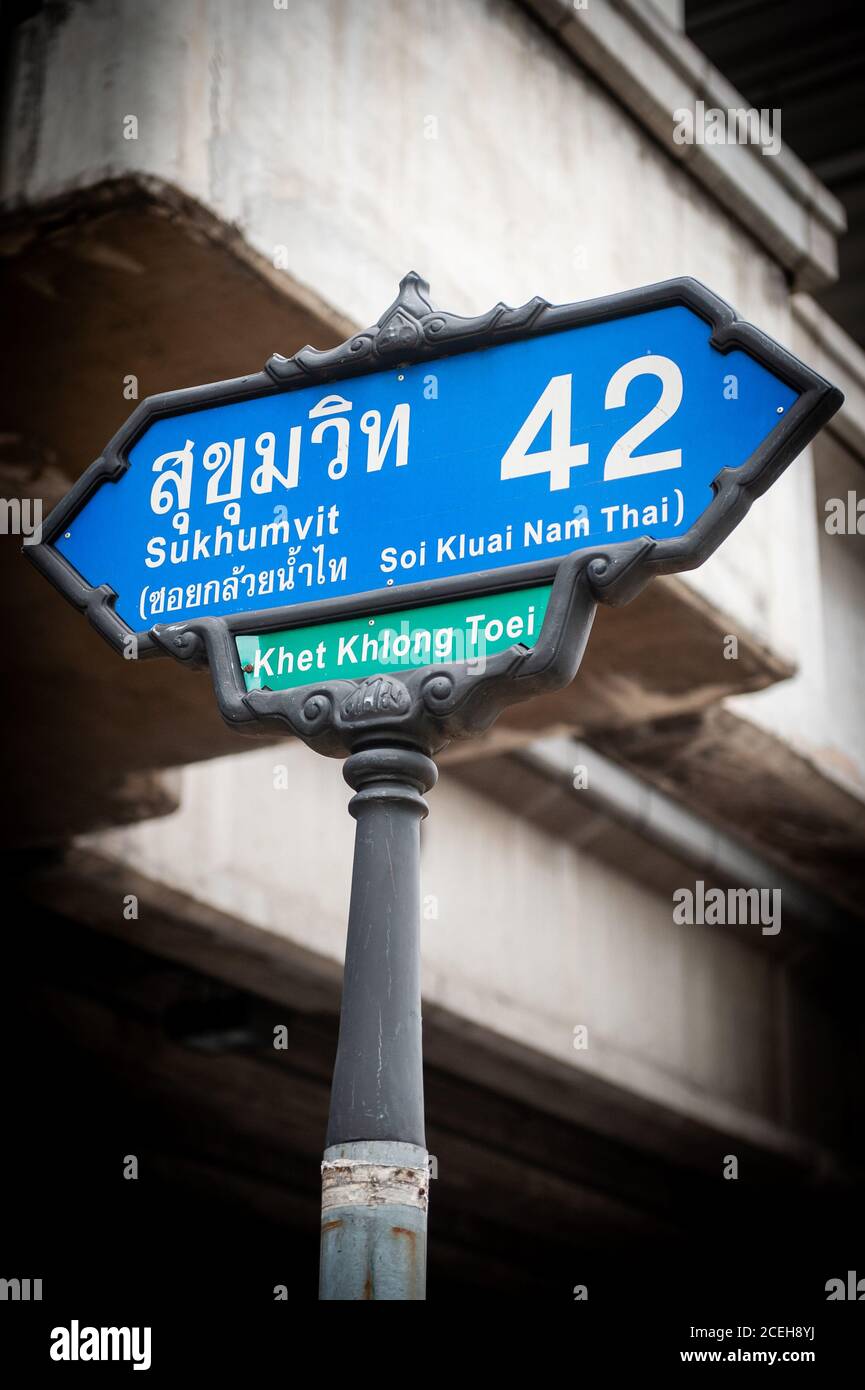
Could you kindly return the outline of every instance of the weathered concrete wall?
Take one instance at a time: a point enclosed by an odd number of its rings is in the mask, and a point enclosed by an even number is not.
[[[578,299],[684,273],[698,275],[777,333],[787,322],[787,296],[782,274],[602,88],[510,0],[376,0],[360,5],[344,0],[296,0],[283,11],[259,0],[212,0],[208,3],[97,2],[69,8],[63,21],[32,21],[17,72],[17,126],[4,158],[3,198],[35,201],[110,175],[136,171],[176,183],[239,228],[268,257],[283,246],[293,273],[362,323],[372,320],[393,296],[396,276],[412,265],[426,275],[444,306],[481,313],[500,297],[517,303],[539,293],[553,300]],[[124,117],[137,117],[138,139],[124,139]]]
[[[782,1027],[787,992],[785,935],[765,937],[758,926],[723,927],[676,925],[671,896],[650,892],[627,876],[627,866],[602,863],[446,777],[429,796],[431,814],[423,829],[423,959],[425,1000],[484,1030],[678,1112],[771,1144],[792,1133],[788,1047]],[[89,847],[160,883],[336,962],[343,957],[353,830],[338,764],[288,744],[183,771],[181,809],[173,816],[82,840]],[[586,1025],[590,1046],[574,1050],[574,1028]],[[694,885],[683,867],[681,886]]]

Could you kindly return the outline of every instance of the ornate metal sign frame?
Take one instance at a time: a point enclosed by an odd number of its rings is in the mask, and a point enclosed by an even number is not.
[[[228,381],[157,395],[144,400],[48,518],[40,545],[26,547],[25,554],[115,649],[145,658],[165,653],[194,668],[210,667],[221,715],[243,733],[271,733],[280,725],[322,753],[341,757],[360,747],[391,741],[435,752],[453,738],[484,730],[506,705],[569,683],[579,666],[597,603],[620,604],[633,598],[654,575],[696,567],[706,559],[842,404],[842,393],[757,328],[740,320],[732,308],[698,281],[685,277],[582,303],[555,306],[538,297],[515,309],[500,303],[484,315],[467,319],[432,307],[427,283],[413,271],[402,279],[398,297],[373,327],[324,352],[307,346],[290,358],[272,355],[262,372]],[[800,394],[768,438],[742,466],[723,469],[713,483],[714,498],[696,523],[681,536],[657,541],[650,538],[581,550],[568,556],[255,613],[196,618],[136,635],[115,612],[116,593],[107,585],[92,588],[58,551],[54,543],[93,493],[128,469],[130,449],[155,418],[324,383],[676,305],[684,305],[712,325],[711,345],[722,353],[743,349]],[[329,680],[284,691],[246,690],[234,637],[242,633],[264,633],[346,617],[424,605],[467,594],[488,594],[546,582],[554,583],[539,642],[531,649],[519,645],[479,663],[436,665],[398,675]]]

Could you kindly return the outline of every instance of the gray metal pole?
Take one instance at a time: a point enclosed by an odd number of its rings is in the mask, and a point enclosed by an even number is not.
[[[438,773],[432,760],[416,748],[389,745],[354,752],[344,764],[344,776],[355,792],[348,809],[357,822],[339,1037],[322,1174],[322,1216],[320,1294],[322,1300],[424,1300],[429,1162],[425,1142],[422,1063],[420,968],[420,822],[429,811],[422,794],[434,785]]]

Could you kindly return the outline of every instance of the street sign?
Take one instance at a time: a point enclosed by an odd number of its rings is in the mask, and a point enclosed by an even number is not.
[[[704,560],[840,405],[842,394],[693,280],[683,279],[584,304],[555,307],[540,299],[467,320],[433,309],[425,282],[410,274],[378,324],[331,351],[272,358],[259,375],[146,399],[49,519],[43,543],[24,552],[125,656],[171,655],[193,666],[209,666],[220,711],[232,728],[252,733],[289,731],[323,754],[342,757],[357,828],[339,1036],[322,1173],[321,1296],[325,1300],[422,1299],[424,1292],[429,1160],[425,1145],[421,1040],[419,827],[437,772],[432,756],[451,739],[481,733],[507,705],[568,684],[579,666],[598,602],[627,602],[654,574],[690,568]]]
[[[539,637],[550,594],[549,585],[477,597],[472,597],[410,610],[397,610],[372,617],[361,617],[265,634],[236,636],[235,641],[247,690],[282,690],[336,678],[355,678],[376,674],[408,672],[432,665],[464,661],[480,673],[487,659],[517,643],[531,649]]]
[[[514,311],[501,305],[477,320],[433,311],[424,282],[409,274],[398,299],[374,329],[327,353],[305,348],[293,359],[272,358],[261,374],[147,399],[49,519],[44,542],[27,553],[121,651],[147,657],[162,649],[154,628],[219,618],[234,632],[259,632],[553,580],[564,556],[642,539],[653,542],[644,562],[652,572],[688,567],[705,556],[838,405],[840,394],[697,282],[683,279],[585,304],[553,307],[538,299]]]

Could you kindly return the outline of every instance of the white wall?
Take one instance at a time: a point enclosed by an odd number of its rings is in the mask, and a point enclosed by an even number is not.
[[[137,169],[176,183],[234,224],[268,258],[284,244],[292,273],[365,325],[392,299],[398,275],[413,267],[427,276],[443,306],[468,313],[484,311],[500,297],[518,303],[539,293],[553,300],[572,300],[684,273],[697,275],[777,332],[787,321],[787,294],[778,269],[604,91],[511,0],[294,0],[282,11],[267,0],[182,0],[168,7],[153,0],[93,0],[51,27],[37,111],[15,131],[5,170],[4,197],[42,198],[99,177]],[[31,85],[36,58],[18,70],[19,101]],[[139,140],[123,140],[123,117],[138,115]]]
[[[677,926],[671,899],[651,893],[622,872],[572,848],[445,775],[428,797],[431,813],[423,832],[423,947],[425,999],[486,1030],[681,1111],[758,1133],[784,1120],[778,1109],[779,1046],[777,1022],[781,960],[776,938],[763,938],[758,927]],[[184,769],[178,813],[130,828],[88,837],[82,843],[161,883],[328,958],[343,960],[354,828],[339,764],[291,743]],[[589,1049],[575,1051],[572,1031],[579,1023],[589,1027]],[[274,786],[279,768],[287,770],[288,790]]]

